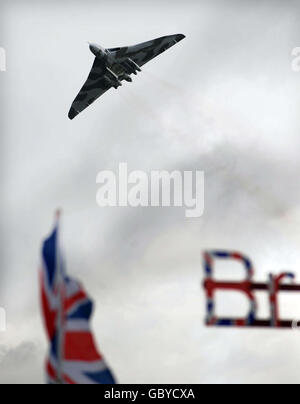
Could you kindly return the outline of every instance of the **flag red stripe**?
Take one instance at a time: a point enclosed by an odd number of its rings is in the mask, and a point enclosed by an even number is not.
[[[79,291],[79,292],[70,298],[66,299],[64,303],[64,309],[66,313],[74,304],[75,304],[82,300],[86,299],[87,297],[86,293],[82,290]]]
[[[66,332],[65,336],[64,347],[64,354],[65,360],[82,361],[86,361],[90,362],[100,360],[102,359],[101,355],[97,351],[93,337],[90,332]]]

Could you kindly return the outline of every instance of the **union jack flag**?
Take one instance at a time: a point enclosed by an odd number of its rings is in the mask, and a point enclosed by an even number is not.
[[[46,365],[47,379],[50,384],[115,384],[114,378],[102,356],[98,351],[90,327],[90,320],[93,310],[93,303],[79,282],[67,276],[59,246],[58,236],[59,232],[58,220],[53,232],[47,240],[43,243],[42,252],[41,291],[42,306],[46,331],[50,344],[50,350]]]

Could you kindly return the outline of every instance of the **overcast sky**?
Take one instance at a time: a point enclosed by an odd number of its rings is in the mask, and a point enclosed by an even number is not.
[[[0,335],[0,383],[44,383],[43,363],[47,353],[47,346],[39,309],[38,280],[39,252],[42,239],[51,229],[54,211],[59,205],[64,209],[63,242],[70,274],[81,279],[97,304],[93,324],[98,344],[121,383],[300,383],[300,333],[290,331],[214,330],[204,328],[205,304],[203,291],[200,286],[203,276],[200,253],[207,248],[235,249],[248,254],[255,263],[257,280],[266,280],[268,273],[290,268],[300,275],[299,109],[300,75],[291,71],[291,50],[300,45],[299,1],[251,0],[122,1],[118,0],[55,1],[1,0],[1,45],[7,52],[7,73],[0,72],[1,96],[1,264],[0,305],[7,310],[8,330]],[[117,169],[119,162],[127,162],[130,170],[178,169],[203,170],[206,176],[205,215],[199,219],[185,219],[184,209],[167,209],[99,208],[96,204],[96,176],[100,170]],[[112,90],[72,122],[66,117],[71,103],[86,78],[93,60],[86,41],[96,42],[105,47],[130,45],[164,35],[184,32],[187,39],[147,65],[131,86],[126,84],[117,92]],[[248,309],[243,298],[222,296],[219,309],[225,314],[244,314]],[[281,299],[282,317],[300,318],[300,298],[287,296]],[[218,266],[220,277],[241,273],[235,265]],[[261,315],[269,315],[266,299],[262,298]]]

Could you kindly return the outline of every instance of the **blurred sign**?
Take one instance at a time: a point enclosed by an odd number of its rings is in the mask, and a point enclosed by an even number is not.
[[[241,254],[222,251],[211,251],[204,253],[204,268],[206,277],[204,283],[207,301],[207,315],[206,326],[233,327],[262,327],[285,328],[294,328],[295,321],[291,320],[284,320],[280,318],[278,297],[280,292],[300,292],[300,285],[294,284],[295,275],[291,273],[283,273],[277,276],[271,275],[267,283],[257,283],[253,281],[254,271],[251,261],[246,257]],[[215,310],[215,295],[217,291],[237,291],[243,294],[248,298],[249,304],[249,312],[245,318],[221,318],[216,315]],[[214,279],[214,264],[216,259],[223,260],[234,260],[239,262],[245,270],[245,279],[240,282],[219,282]],[[265,291],[269,294],[270,314],[270,318],[262,320],[257,318],[257,304],[254,291]],[[287,284],[283,281],[289,281]]]

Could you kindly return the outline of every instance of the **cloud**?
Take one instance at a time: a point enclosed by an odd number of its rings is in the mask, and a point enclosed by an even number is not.
[[[42,371],[38,371],[38,367],[42,369],[41,358],[43,353],[38,344],[31,341],[25,341],[16,346],[0,345],[0,379],[2,384],[13,384],[20,383],[22,384],[33,383],[33,384],[42,379]]]
[[[32,356],[36,356],[38,351],[37,347],[32,341],[22,342],[19,346],[13,348],[9,348],[5,346],[0,346],[0,363],[1,367],[8,369],[15,367],[16,363],[22,364],[32,358]]]

